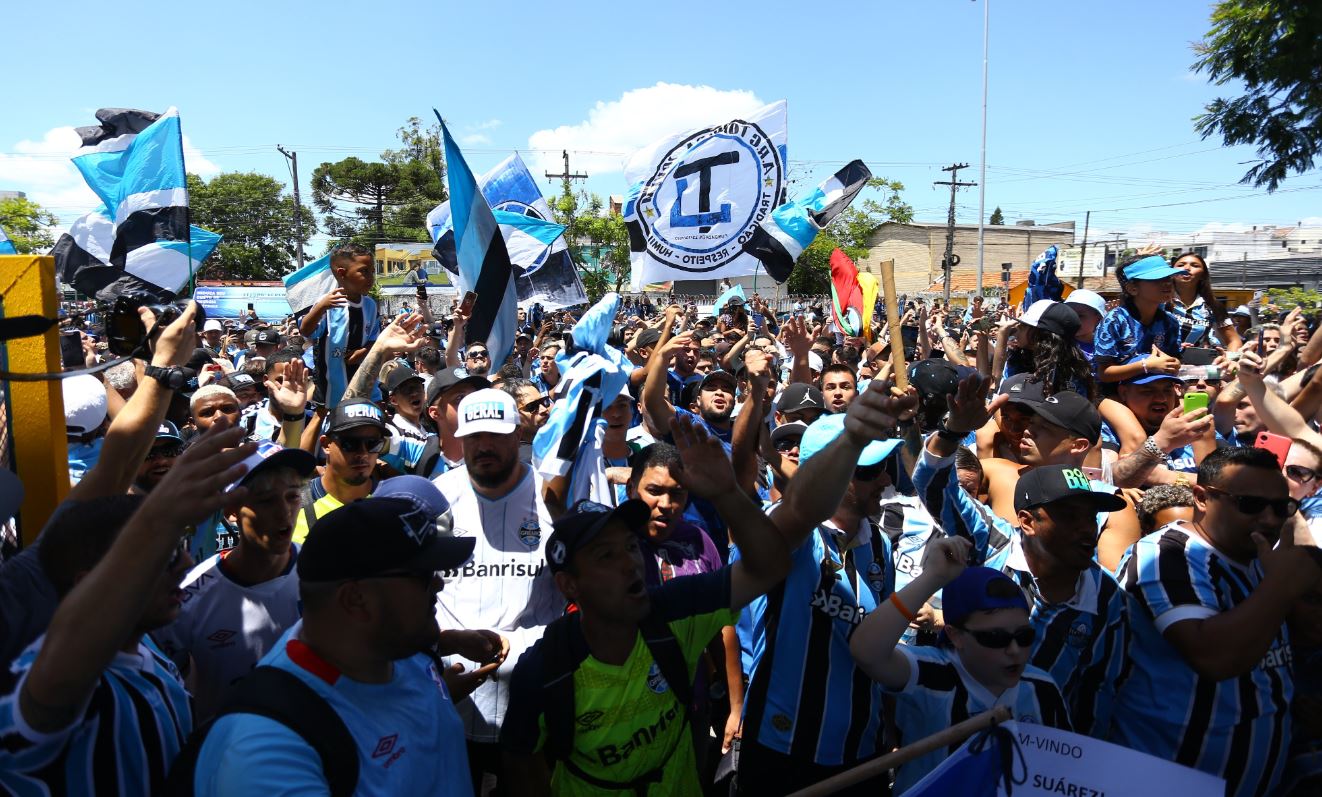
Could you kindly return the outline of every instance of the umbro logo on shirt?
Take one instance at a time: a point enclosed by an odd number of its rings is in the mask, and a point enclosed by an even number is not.
[[[398,734],[391,734],[380,739],[372,753],[372,758],[379,758],[391,754],[398,740]]]
[[[218,647],[225,646],[233,637],[237,635],[237,632],[226,629],[220,629],[209,635],[206,639],[213,644],[213,648]]]

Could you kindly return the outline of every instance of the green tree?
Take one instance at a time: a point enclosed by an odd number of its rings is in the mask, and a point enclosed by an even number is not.
[[[1322,295],[1319,291],[1297,287],[1273,288],[1267,290],[1267,297],[1271,304],[1284,308],[1291,308],[1298,306],[1303,307],[1305,312],[1311,312],[1322,306]]]
[[[27,254],[50,248],[56,242],[51,228],[58,224],[58,218],[38,204],[25,198],[0,199],[0,229],[4,230],[20,254]]]
[[[1212,26],[1202,41],[1193,46],[1198,56],[1193,69],[1206,73],[1210,82],[1221,86],[1233,80],[1242,82],[1244,93],[1232,98],[1219,97],[1205,107],[1205,113],[1195,118],[1195,129],[1205,138],[1218,133],[1226,145],[1255,144],[1260,160],[1240,180],[1274,192],[1288,175],[1309,171],[1322,148],[1322,82],[1318,65],[1322,63],[1322,3],[1291,0],[1221,0],[1211,15]]]
[[[309,208],[297,208],[281,182],[269,176],[250,172],[221,173],[206,182],[196,175],[187,175],[192,224],[222,234],[223,240],[203,266],[202,276],[212,279],[277,279],[293,270],[298,241],[296,212],[301,215],[303,226],[302,243],[306,245],[315,228],[315,217]]]
[[[621,290],[630,277],[630,261],[627,230],[620,215],[607,212],[605,203],[599,195],[582,192],[574,194],[567,183],[562,193],[549,202],[555,221],[566,226],[565,237],[572,258],[581,268],[580,274],[588,299],[594,302],[607,292]]]
[[[1000,207],[998,205],[993,211],[990,217],[988,224],[995,226],[1004,225],[1005,221],[1003,213]]]
[[[839,248],[856,261],[866,256],[868,239],[877,226],[888,221],[907,223],[913,220],[913,208],[900,197],[904,187],[901,182],[884,178],[874,178],[868,181],[866,190],[881,191],[880,199],[873,197],[857,200],[817,235],[812,244],[801,253],[786,284],[789,294],[819,295],[829,293],[830,279],[829,256],[835,248]]]
[[[381,161],[365,161],[356,157],[321,164],[312,172],[313,203],[323,215],[324,230],[336,241],[350,241],[369,247],[385,241],[430,241],[425,225],[426,214],[446,197],[443,159],[439,125],[426,129],[416,117],[410,119],[397,133],[402,145],[401,149],[382,152]]]

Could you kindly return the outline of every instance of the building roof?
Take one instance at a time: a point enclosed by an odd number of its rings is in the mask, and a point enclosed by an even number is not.
[[[1211,270],[1213,290],[1253,289],[1260,290],[1275,287],[1301,287],[1316,290],[1322,287],[1322,255],[1310,255],[1284,258],[1261,259],[1218,263]]]
[[[1104,277],[1085,277],[1083,287],[1104,295],[1118,295],[1120,291],[1118,281],[1112,273]],[[976,293],[976,273],[957,273],[952,276],[951,293],[957,295]],[[1000,272],[988,270],[984,274],[984,290],[992,288],[1001,288],[1003,284],[1000,278]],[[1029,273],[1028,269],[1011,270],[1011,286],[1018,286],[1027,281]],[[923,293],[939,294],[944,292],[944,285],[940,282],[933,282]],[[1061,281],[1072,286],[1076,284],[1073,277]]]

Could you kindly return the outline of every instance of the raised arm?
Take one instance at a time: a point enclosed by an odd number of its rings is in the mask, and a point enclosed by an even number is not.
[[[299,323],[299,332],[306,338],[311,337],[326,312],[332,307],[340,307],[348,305],[348,299],[343,289],[337,288],[321,298],[313,306],[304,316]]]
[[[765,428],[765,397],[769,378],[770,356],[763,351],[751,350],[745,359],[746,370],[749,380],[749,391],[739,415],[735,420],[732,437],[732,453],[731,458],[739,488],[751,495],[756,481],[761,430]]]
[[[165,417],[173,392],[156,379],[140,375],[136,390],[111,423],[106,433],[99,461],[70,492],[69,499],[79,501],[127,492],[153,443],[156,433]],[[183,366],[194,352],[196,336],[194,322],[198,306],[191,301],[184,312],[161,332],[154,343],[151,364],[157,367]],[[140,313],[146,326],[149,330],[154,322],[154,316],[144,308]]]
[[[812,338],[807,328],[805,320],[802,316],[794,316],[787,320],[781,331],[782,342],[791,353],[792,357],[791,369],[789,383],[811,383],[811,372],[808,360],[808,355],[812,342]]]
[[[307,369],[303,361],[298,358],[288,361],[282,382],[277,383],[267,378],[265,384],[269,397],[281,419],[280,444],[287,448],[300,448],[304,428],[308,393]]]
[[[677,350],[688,345],[691,339],[691,333],[685,333],[668,339],[667,331],[662,329],[662,337],[649,358],[642,395],[642,402],[654,431],[659,435],[665,435],[669,433],[672,420],[676,415],[666,396],[667,382],[667,367]]]
[[[82,709],[106,666],[133,637],[149,602],[158,594],[161,580],[172,577],[172,560],[187,529],[221,508],[225,503],[242,498],[243,487],[227,494],[223,488],[245,472],[241,461],[256,449],[252,443],[226,449],[241,442],[243,430],[215,428],[180,456],[167,474],[128,521],[102,559],[59,604],[37,657],[18,697],[24,718],[36,732],[50,733],[68,726]]]
[[[850,637],[850,652],[860,668],[872,678],[890,690],[899,690],[907,685],[911,676],[911,663],[898,647],[901,637],[912,621],[898,609],[897,602],[913,614],[940,589],[954,580],[965,568],[969,550],[969,541],[956,537],[944,537],[932,541],[926,549],[921,574],[866,616]]]
[[[345,391],[342,401],[370,397],[384,365],[399,354],[418,350],[427,344],[428,340],[422,314],[413,313],[400,316],[386,326],[368,351]]]
[[[457,306],[452,316],[452,326],[447,341],[445,357],[446,367],[451,368],[459,367],[464,364],[459,357],[459,351],[463,347],[465,339],[465,332],[468,316],[462,312]]]
[[[1262,376],[1264,371],[1262,359],[1255,352],[1247,351],[1240,356],[1238,382],[1256,409],[1260,417],[1271,432],[1295,439],[1301,439],[1322,449],[1322,438],[1293,407],[1273,391],[1267,389]]]

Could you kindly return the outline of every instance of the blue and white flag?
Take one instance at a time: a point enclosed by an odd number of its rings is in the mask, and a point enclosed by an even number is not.
[[[605,424],[601,417],[605,408],[627,388],[629,372],[620,367],[616,358],[585,350],[557,363],[562,372],[562,387],[545,424],[538,432],[533,441],[533,465],[538,472],[548,477],[569,476],[569,485],[564,502],[569,507],[586,498],[613,505],[613,490],[606,479],[605,462],[601,454],[600,435]]]
[[[529,170],[516,152],[476,180],[500,226],[512,264],[519,270],[519,276],[531,275],[547,263],[551,256],[567,249],[563,236],[564,227],[551,221],[552,213]],[[433,257],[453,274],[457,272],[450,204],[447,200],[428,213],[427,226],[435,246]]]
[[[127,292],[142,293],[163,301],[171,299],[176,291],[159,290],[111,263],[116,229],[104,205],[76,220],[56,242],[50,253],[55,260],[57,280],[88,294],[108,298]],[[189,241],[158,241],[155,246],[187,259],[191,272],[196,272],[221,242],[222,235],[190,225]]]
[[[16,247],[6,233],[3,228],[0,228],[0,255],[12,255],[17,254]]]
[[[1058,247],[1053,244],[1034,260],[1030,267],[1027,287],[1023,299],[1022,308],[1026,309],[1038,300],[1045,299],[1060,301],[1064,287],[1057,274]]]
[[[719,313],[731,299],[738,298],[742,303],[747,301],[742,285],[733,285],[719,296],[713,306],[714,312]]]
[[[335,290],[338,286],[330,267],[330,253],[322,257],[307,263],[301,268],[283,278],[287,300],[293,314],[297,316],[307,311],[322,297]]]
[[[627,376],[637,367],[617,348],[607,344],[618,311],[620,298],[618,293],[609,292],[583,314],[571,330],[575,351],[562,350],[557,353],[556,362],[562,374],[567,370],[569,362],[578,351],[588,351],[604,357]]]
[[[498,223],[463,156],[437,111],[443,134],[452,220],[458,264],[457,282],[461,290],[477,293],[476,303],[465,329],[467,343],[482,342],[487,346],[493,369],[505,361],[513,347],[517,315],[517,295],[514,270]]]
[[[786,102],[782,100],[760,108],[746,118],[668,136],[634,153],[625,165],[624,174],[628,187],[623,215],[629,232],[633,282],[636,286],[679,279],[706,279],[754,274],[763,265],[756,257],[745,252],[744,245],[774,209],[785,202],[787,142]]]
[[[105,267],[95,267],[88,271],[65,272],[66,280],[80,291],[106,300],[128,289],[171,297],[188,283],[200,258],[189,246],[188,200],[180,123],[177,111],[172,107],[163,114],[127,109],[101,109],[96,114],[101,125],[77,128],[84,147],[71,159],[95,194],[103,201],[98,215],[110,223],[113,235]],[[96,218],[90,222],[99,227],[105,222]]]
[[[845,166],[821,184],[809,195],[777,207],[761,224],[744,246],[744,251],[756,257],[778,283],[788,279],[797,258],[813,241],[820,230],[824,228],[850,205],[872,176],[862,160],[855,160]]]

